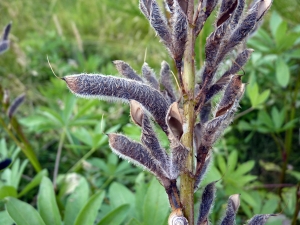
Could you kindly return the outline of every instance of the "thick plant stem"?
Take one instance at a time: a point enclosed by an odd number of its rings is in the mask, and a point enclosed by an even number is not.
[[[195,38],[193,26],[190,24],[188,28],[188,33],[185,53],[184,56],[183,84],[184,91],[183,101],[184,99],[183,106],[184,128],[184,133],[181,140],[183,145],[189,149],[189,154],[185,163],[186,171],[181,175],[180,184],[181,202],[184,208],[183,209],[184,215],[188,220],[190,224],[194,224],[194,202],[193,198],[194,190],[194,178],[192,177],[194,166],[193,140],[193,131],[195,118],[194,111],[194,95],[195,77],[195,73],[194,56],[195,58],[194,48]],[[192,4],[191,2],[188,4]]]

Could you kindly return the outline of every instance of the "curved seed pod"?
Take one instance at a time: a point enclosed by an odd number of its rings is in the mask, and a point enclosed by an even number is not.
[[[180,144],[178,144],[178,145],[172,148],[171,151],[171,164],[170,169],[171,177],[172,179],[176,179],[179,175],[180,173],[184,171],[185,165],[184,163],[189,152],[185,147]]]
[[[89,98],[97,98],[107,100],[119,100],[127,102],[131,99],[135,100],[142,104],[153,116],[156,121],[162,128],[168,134],[168,130],[165,119],[166,117],[169,104],[166,100],[161,94],[161,93],[149,86],[136,81],[123,78],[119,78],[111,76],[97,75],[80,74],[76,75],[65,76],[63,79],[67,84],[68,87],[71,91],[73,93],[80,97]]]
[[[226,37],[228,29],[228,25],[230,24],[231,18],[229,18],[213,32],[210,35],[207,39],[205,47],[206,61],[203,72],[202,79],[203,83],[207,80],[208,84],[210,83],[213,78],[214,74],[217,69],[217,65],[218,65],[216,62],[222,40]]]
[[[223,90],[230,81],[232,77],[233,76],[227,75],[229,76],[225,75],[227,76],[222,76],[218,81],[209,88],[206,94],[205,99],[206,104],[209,103],[212,98],[218,93]]]
[[[276,216],[276,214],[260,214],[256,215],[247,222],[248,225],[264,225],[271,216]]]
[[[159,90],[159,84],[156,78],[154,71],[149,66],[145,61],[142,67],[142,74],[144,78],[148,81],[149,85],[157,90]]]
[[[174,0],[174,14],[172,17],[172,40],[173,46],[172,53],[175,61],[177,65],[180,65],[182,60],[185,49],[185,47],[187,36],[187,30],[188,22],[186,14],[184,12],[178,2],[178,0]]]
[[[199,214],[197,222],[197,225],[204,225],[208,223],[208,216],[212,206],[215,196],[216,189],[215,185],[216,181],[207,185],[204,190],[202,195],[202,199],[199,210]]]
[[[18,96],[12,103],[9,107],[7,111],[7,114],[9,118],[13,118],[12,117],[21,104],[23,103],[25,98],[25,94],[22,94]]]
[[[132,163],[139,166],[155,175],[160,181],[164,187],[168,187],[170,185],[170,181],[166,176],[166,175],[162,169],[156,162],[152,155],[150,155],[146,149],[140,144],[136,142],[130,140],[126,137],[122,135],[115,134],[111,133],[113,134],[108,134],[109,140],[109,144],[114,153],[126,160],[128,160]]]
[[[161,64],[161,69],[160,73],[161,79],[161,83],[165,89],[172,103],[176,101],[176,95],[175,97],[173,86],[171,80],[172,80],[171,75],[170,67],[168,63],[164,61]]]
[[[239,194],[235,194],[230,196],[227,205],[227,207],[225,215],[221,222],[221,225],[234,225],[235,223],[235,217],[238,209],[240,205],[240,196]]]
[[[255,26],[256,26],[259,7],[260,5],[264,0],[259,0],[252,6],[248,12],[248,13],[241,23],[239,23],[239,24],[233,32],[224,46],[220,51],[218,55],[218,57],[216,61],[216,64],[220,63],[224,58],[227,53],[231,51],[234,47],[240,43],[248,36]]]
[[[188,220],[184,217],[181,209],[179,208],[173,211],[172,212],[169,216],[168,221],[168,225],[188,225]]]
[[[226,89],[222,99],[221,100],[217,109],[216,116],[217,117],[222,115],[226,113],[233,105],[236,100],[239,101],[243,94],[245,89],[245,84],[242,83],[240,75],[236,75],[232,77],[232,78]]]
[[[239,71],[240,71],[242,67],[243,67],[250,57],[252,53],[255,50],[251,49],[246,49],[240,53],[236,58],[229,70],[228,70],[223,74],[219,80],[223,78],[224,77],[229,76],[235,74]],[[216,84],[218,82],[217,80]]]
[[[242,16],[245,4],[245,0],[238,0],[237,6],[234,12],[232,20],[230,25],[230,29],[233,30],[235,29],[238,24],[241,17]]]
[[[206,158],[206,159],[202,168],[201,167],[201,171],[198,172],[198,175],[196,172],[195,179],[194,187],[194,191],[195,193],[198,189],[202,180],[203,180],[204,176],[206,173],[210,165],[211,160],[211,156],[209,154]]]
[[[8,40],[8,36],[10,32],[12,24],[12,22],[9,23],[9,25],[8,23],[4,29],[2,36],[2,40],[4,41]]]
[[[202,108],[201,107],[200,116],[200,120],[202,124],[206,123],[209,119],[211,112],[212,105],[211,102],[207,102],[209,103],[204,104]]]
[[[120,74],[129,79],[135,80],[138,81],[143,82],[142,78],[130,67],[130,65],[123,61],[119,60],[116,60],[112,62],[116,67],[116,68]]]
[[[205,22],[212,12],[216,6],[218,2],[218,0],[202,0],[204,1],[199,1],[199,3],[198,7],[199,7],[201,3],[201,8],[198,15],[197,19],[195,23],[195,33],[196,37],[198,36],[201,31],[203,27]]]
[[[146,17],[149,21],[151,25],[168,49],[171,50],[172,48],[172,42],[171,33],[167,24],[166,20],[162,14],[156,1],[154,0],[140,0],[139,5],[142,12]]]
[[[238,0],[222,0],[222,1],[219,13],[218,18],[216,23],[217,27],[224,23],[231,15],[235,10],[238,4]]]
[[[142,127],[142,132],[141,141],[147,149],[149,153],[150,153],[157,162],[157,164],[161,166],[160,167],[164,169],[165,173],[170,177],[170,162],[169,157],[166,152],[160,145],[159,141],[151,125],[151,123],[146,113],[144,113],[142,107],[137,101],[131,100],[130,103],[130,112],[132,117],[136,124],[137,124]]]

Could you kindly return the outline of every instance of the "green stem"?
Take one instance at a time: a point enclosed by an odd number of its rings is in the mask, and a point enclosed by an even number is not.
[[[66,134],[66,133],[65,129],[64,129],[61,135],[59,143],[56,157],[54,170],[53,175],[53,185],[55,190],[56,188],[57,183],[56,183],[59,167],[61,156],[62,149]]]
[[[193,133],[195,118],[195,114],[194,110],[195,106],[194,101],[195,74],[195,53],[194,49],[195,43],[195,39],[194,28],[192,24],[189,24],[188,28],[187,41],[185,48],[184,60],[183,81],[183,86],[185,95],[183,97],[184,102],[183,107],[184,133],[181,140],[182,144],[188,149],[189,149],[189,153],[187,158],[185,164],[186,171],[181,175],[180,180],[180,199],[183,206],[183,211],[184,215],[188,220],[190,224],[194,224],[194,179],[191,175],[193,172],[194,164],[193,141]],[[189,0],[189,5],[188,16],[190,22],[192,17],[194,4],[193,0]]]
[[[67,173],[74,172],[78,170],[83,161],[90,157],[97,149],[98,148],[93,148],[88,152],[78,161],[77,162],[76,164],[69,169]]]

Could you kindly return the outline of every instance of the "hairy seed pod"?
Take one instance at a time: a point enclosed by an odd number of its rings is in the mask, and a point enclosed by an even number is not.
[[[7,50],[9,49],[9,42],[10,44],[9,40],[5,40],[7,41],[0,41],[0,54],[1,54]]]
[[[165,0],[164,2],[168,12],[170,12],[172,14],[174,10],[173,3],[174,5],[174,1],[172,0]]]
[[[181,209],[179,208],[173,211],[172,212],[169,216],[168,221],[168,225],[188,225],[188,220],[184,217]]]
[[[173,47],[172,51],[174,59],[176,63],[176,64],[180,64],[182,60],[185,49],[186,40],[187,38],[187,32],[188,22],[186,14],[182,11],[182,9],[177,1],[179,0],[174,0],[174,14],[172,17],[172,39]]]
[[[207,172],[211,162],[211,157],[209,153],[208,156],[207,156],[203,166],[201,170],[198,174],[195,175],[194,191],[195,193],[198,189],[200,185],[200,184],[204,177],[206,173]]]
[[[217,107],[216,117],[220,116],[226,113],[233,105],[236,100],[239,101],[241,98],[244,92],[245,86],[246,85],[242,83],[240,75],[236,75],[234,76],[233,76],[225,91],[224,95],[219,104],[218,109]]]
[[[184,171],[185,167],[185,161],[189,152],[183,145],[179,144],[171,149],[171,164],[170,168],[171,176],[172,179],[176,179],[179,175],[180,173]]]
[[[112,61],[116,67],[116,68],[120,74],[129,79],[135,80],[138,81],[143,82],[142,78],[130,67],[130,65],[123,61],[119,60]]]
[[[122,135],[115,134],[111,133],[113,134],[108,134],[109,140],[109,144],[114,153],[126,160],[128,160],[132,163],[138,166],[139,166],[155,175],[160,181],[161,182],[163,186],[168,186],[170,185],[170,181],[166,176],[164,172],[161,167],[157,164],[155,159],[148,152],[142,145],[136,142],[130,140],[126,137]]]
[[[271,216],[276,216],[276,214],[260,214],[256,215],[247,222],[248,225],[264,225]]]
[[[167,48],[170,50],[172,49],[172,42],[171,33],[168,26],[167,22],[165,18],[162,14],[156,1],[154,0],[140,0],[140,8],[142,12],[146,17],[149,21],[151,25],[152,26]]]
[[[230,196],[227,204],[227,208],[224,216],[221,222],[221,225],[234,225],[235,223],[235,217],[238,209],[240,205],[240,196],[239,194],[235,194]]]
[[[211,102],[208,102],[204,104],[200,111],[200,120],[202,124],[206,123],[209,119],[210,118],[212,105]]]
[[[204,0],[198,3],[201,4],[201,8],[198,15],[197,19],[195,23],[195,33],[196,37],[198,36],[202,29],[207,19],[210,15],[216,6],[218,2],[218,0]]]
[[[171,103],[175,102],[176,101],[176,97],[174,93],[175,93],[174,90],[171,80],[172,80],[170,67],[168,63],[164,61],[161,64],[161,69],[160,73],[161,79],[161,83],[165,89],[169,98],[170,98]]]
[[[163,168],[168,177],[170,177],[170,162],[169,157],[166,152],[161,146],[157,137],[152,127],[150,120],[147,115],[147,114],[143,112],[142,106],[137,102],[131,99],[130,104],[130,109],[131,115],[133,119],[138,125],[142,127],[142,132],[141,141],[147,149],[150,154],[156,161],[158,165],[162,168]]]
[[[149,66],[145,61],[142,67],[142,74],[144,78],[148,81],[149,85],[157,90],[159,90],[159,84],[156,78],[154,71]]]
[[[241,17],[242,16],[245,4],[245,0],[238,0],[237,6],[235,10],[231,21],[230,28],[232,30],[234,30],[238,24]]]
[[[8,36],[10,32],[12,24],[12,22],[9,23],[9,25],[8,23],[4,29],[2,36],[2,41],[4,41],[8,40]]]
[[[209,183],[205,188],[202,195],[202,199],[199,210],[199,214],[197,222],[197,225],[202,225],[207,224],[208,220],[208,216],[212,206],[215,196],[216,189],[215,185],[216,181],[215,182]]]
[[[128,102],[130,99],[135,100],[142,104],[153,116],[156,121],[162,128],[168,134],[168,129],[165,120],[169,104],[160,92],[145,84],[136,81],[123,78],[119,78],[111,76],[97,75],[80,74],[78,75],[72,75],[64,77],[63,79],[67,84],[68,88],[75,94],[80,97],[89,98],[97,98],[107,100],[120,100],[126,102]]]
[[[12,117],[19,107],[24,101],[25,97],[25,94],[22,94],[18,96],[12,103],[9,107],[7,111],[7,114],[9,118],[13,118]]]
[[[217,28],[218,27],[222,24],[232,15],[236,8],[238,4],[238,0],[222,0],[222,1],[219,13],[216,24]]]

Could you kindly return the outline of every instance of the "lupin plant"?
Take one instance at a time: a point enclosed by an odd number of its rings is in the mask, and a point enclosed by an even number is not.
[[[212,147],[225,129],[231,123],[245,89],[241,75],[237,74],[249,58],[253,50],[245,48],[245,42],[250,33],[254,31],[271,5],[272,0],[257,0],[245,10],[245,0],[199,0],[197,4],[192,0],[164,0],[164,4],[168,17],[164,16],[156,0],[139,0],[139,7],[168,51],[176,68],[178,90],[173,86],[172,73],[169,64],[165,61],[161,63],[160,80],[156,78],[154,71],[145,62],[142,68],[142,76],[138,75],[126,62],[119,60],[113,62],[122,77],[109,76],[100,74],[86,74],[70,75],[63,78],[71,92],[80,97],[87,98],[97,98],[105,100],[119,100],[130,104],[130,114],[134,123],[142,128],[141,143],[136,142],[123,135],[114,133],[108,134],[110,147],[114,153],[152,173],[159,181],[167,193],[172,212],[169,217],[168,225],[183,224],[194,224],[203,225],[209,223],[209,215],[215,196],[215,182],[208,184],[204,189],[198,214],[198,219],[194,223],[194,194],[199,187],[202,179],[212,159]],[[217,7],[218,11],[214,31],[206,38],[205,51],[205,62],[196,78],[195,59],[195,41],[202,29],[207,19]],[[229,197],[226,212],[220,224],[229,225],[235,223],[235,216],[240,204],[240,196],[236,194]],[[168,137],[170,145],[170,151],[166,151],[160,144],[154,128],[156,123]],[[247,224],[258,225],[264,224],[271,214],[267,215],[258,215],[249,220]],[[221,74],[223,60],[234,56],[232,65],[225,73]],[[217,105],[213,105],[212,100],[218,94],[222,95]]]

